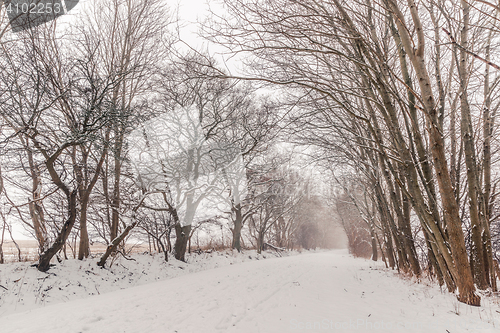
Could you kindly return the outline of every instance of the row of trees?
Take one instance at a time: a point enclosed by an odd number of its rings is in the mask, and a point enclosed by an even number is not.
[[[497,290],[496,264],[493,231],[497,229],[495,163],[497,154],[495,116],[499,105],[498,94],[499,70],[495,63],[499,7],[486,1],[454,1],[428,0],[417,3],[413,0],[353,1],[238,0],[224,2],[230,14],[205,23],[204,30],[212,40],[228,47],[230,51],[246,61],[250,70],[242,77],[288,88],[294,104],[300,106],[290,120],[297,142],[316,147],[315,155],[332,173],[332,182],[345,191],[338,200],[351,202],[351,208],[358,208],[375,257],[379,245],[391,266],[419,277],[425,268],[452,292],[458,289],[460,301],[473,305],[481,304],[475,288]],[[425,242],[426,256],[418,256],[414,230]],[[358,184],[348,185],[345,180],[353,175]],[[339,205],[339,211],[345,210],[345,205]]]
[[[160,1],[113,0],[89,12],[77,27],[62,34],[54,25],[35,28],[13,38],[2,36],[0,96],[4,158],[2,169],[4,193],[10,215],[15,214],[32,230],[40,244],[39,270],[46,271],[53,256],[62,249],[76,224],[79,237],[79,259],[89,256],[90,230],[110,246],[99,262],[101,267],[138,225],[166,252],[170,246],[170,231],[175,230],[174,256],[182,260],[198,221],[215,221],[207,213],[212,207],[230,220],[234,248],[241,249],[242,230],[245,225],[260,252],[270,242],[274,248],[317,245],[321,228],[311,221],[311,206],[326,209],[317,187],[270,149],[272,142],[280,133],[295,143],[307,145],[306,151],[325,171],[321,179],[337,189],[337,200],[327,200],[343,219],[350,242],[370,243],[373,259],[380,253],[391,267],[418,276],[427,271],[451,292],[458,291],[460,301],[473,305],[481,304],[475,288],[497,290],[498,231],[495,168],[497,154],[495,117],[498,106],[499,67],[495,63],[499,7],[488,2],[429,0],[417,3],[413,0],[327,0],[226,0],[227,16],[215,14],[202,27],[203,36],[228,48],[232,58],[245,62],[249,72],[237,76],[220,69],[212,58],[198,51],[179,56],[168,24],[174,21]],[[264,98],[241,79],[279,88],[280,103]],[[31,193],[28,204],[14,200],[14,192]],[[359,219],[346,219],[346,209],[356,209]]]
[[[284,154],[270,152],[279,133],[278,121],[283,117],[281,107],[248,84],[219,76],[221,72],[212,58],[202,52],[178,50],[173,26],[177,20],[161,0],[113,0],[96,3],[81,14],[71,28],[60,21],[37,26],[16,34],[9,33],[7,22],[0,41],[1,176],[3,212],[2,242],[12,220],[20,221],[39,243],[39,271],[47,271],[53,258],[75,240],[74,249],[79,260],[90,256],[90,243],[101,242],[108,246],[97,264],[104,267],[110,255],[116,254],[128,238],[147,239],[167,258],[172,251],[177,259],[184,260],[195,232],[206,232],[217,226],[229,227],[232,234],[232,246],[240,252],[244,237],[261,252],[267,245],[276,248],[313,247],[329,243],[322,233],[328,221],[323,218],[321,226],[297,212],[312,204],[327,210],[306,190],[308,180],[292,167],[286,167]]]

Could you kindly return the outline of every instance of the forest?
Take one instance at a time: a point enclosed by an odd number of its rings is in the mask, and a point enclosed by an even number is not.
[[[229,247],[239,252],[248,249],[279,251],[338,247],[341,227],[352,255],[383,261],[386,267],[415,278],[428,277],[458,296],[460,302],[479,307],[482,295],[498,292],[500,250],[499,147],[496,117],[500,104],[500,4],[485,0],[221,0],[196,27],[206,44],[191,45],[179,36],[181,27],[174,3],[158,0],[97,0],[74,15],[42,23],[25,19],[22,31],[15,31],[16,18],[7,17],[7,4],[0,9],[0,248],[0,263],[8,262],[1,249],[6,241],[15,241],[12,228],[21,226],[38,243],[36,269],[46,273],[58,260],[94,258],[97,266],[104,267],[114,255],[127,255],[127,243],[142,242],[152,252],[163,253],[165,260],[185,260],[186,253]],[[104,252],[90,252],[94,244],[104,244]]]

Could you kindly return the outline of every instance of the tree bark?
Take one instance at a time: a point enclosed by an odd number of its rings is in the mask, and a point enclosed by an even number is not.
[[[405,196],[403,199],[403,221],[400,227],[402,229],[406,250],[411,267],[415,276],[420,276],[421,272],[420,264],[419,263],[415,246],[412,232],[411,227],[411,221],[410,219],[411,209],[409,201]]]
[[[111,254],[115,253],[118,247],[125,239],[131,230],[136,227],[139,221],[136,217],[136,213],[143,203],[148,194],[149,193],[145,192],[137,205],[132,209],[132,218],[133,222],[128,226],[124,229],[122,233],[114,239],[113,239],[111,243],[107,248],[105,253],[101,257],[97,265],[101,267],[104,267],[107,259]]]
[[[40,171],[33,159],[33,155],[30,147],[29,146],[29,140],[20,136],[20,139],[26,147],[26,152],[30,169],[30,172],[32,180],[32,199],[29,204],[29,210],[38,244],[40,253],[43,253],[47,247],[47,233],[45,224],[43,208],[41,205],[42,181],[40,177]]]
[[[174,257],[178,260],[186,262],[185,261],[185,254],[187,249],[187,245],[191,229],[191,225],[183,226],[182,227],[179,222],[175,225],[176,239],[174,246]]]
[[[112,197],[111,202],[111,208],[112,212],[111,221],[110,237],[113,241],[118,235],[119,222],[120,214],[120,201],[121,169],[122,162],[121,159],[123,134],[121,133],[122,129],[115,129],[115,135],[117,136],[115,145],[114,154],[114,184]]]
[[[483,239],[483,244],[487,257],[485,261],[488,266],[489,281],[493,291],[497,291],[496,276],[497,278],[492,251],[491,236],[490,228],[491,210],[491,141],[493,125],[493,118],[490,113],[491,101],[491,91],[489,79],[490,78],[489,67],[487,65],[485,71],[484,94],[485,104],[483,114],[483,181],[484,187],[483,200],[482,204],[485,224],[484,228],[485,232]],[[490,30],[486,47],[486,60],[490,62],[490,48],[493,31]],[[499,13],[497,10],[496,14],[498,18]]]
[[[257,241],[257,253],[260,254],[261,254],[264,249],[264,237],[265,233],[263,230],[259,230],[258,232]]]
[[[467,77],[467,54],[465,51],[468,47],[469,11],[469,5],[463,0],[461,2],[463,13],[463,26],[460,33],[461,39],[461,44],[458,68],[460,86],[461,118],[461,132],[464,145],[469,202],[469,209],[471,225],[471,263],[474,281],[478,288],[483,290],[487,288],[485,257],[483,251],[483,224],[480,220],[479,201],[479,179],[476,158],[474,138],[468,95],[466,87]],[[456,53],[456,45],[454,49]]]
[[[40,255],[39,262],[37,267],[39,271],[46,272],[50,267],[50,262],[53,256],[62,249],[74,225],[76,218],[76,208],[77,190],[73,190],[67,197],[68,205],[68,218],[61,229],[56,239],[52,245],[44,252]]]
[[[78,257],[79,260],[86,258],[90,255],[90,246],[87,225],[87,211],[91,193],[99,178],[108,151],[106,145],[102,151],[93,176],[89,181],[87,177],[88,172],[83,173],[79,166],[76,169],[77,179],[80,183],[79,189],[80,205],[80,241]],[[84,150],[83,157],[83,161],[82,163],[85,168],[88,168],[88,152]],[[109,136],[110,130],[108,129],[105,134],[105,146],[109,140]]]
[[[234,225],[232,229],[232,237],[233,235],[232,244],[232,248],[236,249],[239,252],[241,252],[241,232],[243,224],[243,220],[241,208],[241,204],[237,204],[234,208],[235,216]]]
[[[134,221],[131,225],[127,226],[119,236],[115,238],[107,248],[106,251],[101,257],[97,265],[101,267],[105,267],[105,264],[108,258],[111,254],[115,253],[117,249],[121,242],[125,240],[125,239],[133,228],[137,225],[138,221],[134,217]]]
[[[376,238],[375,232],[372,226],[370,225],[369,224],[370,230],[371,243],[372,251],[372,256],[371,258],[373,261],[377,261],[378,259],[378,254]]]

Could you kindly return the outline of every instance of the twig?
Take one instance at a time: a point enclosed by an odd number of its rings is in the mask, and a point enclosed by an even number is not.
[[[127,257],[127,255],[125,255],[125,253],[121,250],[116,252],[120,253],[126,260],[132,261],[136,261],[135,259],[131,257]]]
[[[8,290],[8,288],[7,288],[2,285],[0,285],[0,287],[6,290]]]
[[[451,35],[451,33],[444,28],[441,29],[448,35],[450,39],[452,44],[464,51],[468,53],[474,57],[500,71],[500,66],[497,65],[481,57],[473,52],[469,50],[468,50],[456,42],[455,38]]]
[[[270,247],[276,251],[280,252],[281,251],[286,251],[286,249],[284,248],[277,247],[273,245],[268,243],[264,243],[265,245]]]

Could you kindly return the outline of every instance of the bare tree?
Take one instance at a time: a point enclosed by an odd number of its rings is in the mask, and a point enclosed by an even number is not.
[[[167,30],[174,19],[162,1],[148,1],[115,0],[111,1],[101,1],[90,9],[83,19],[82,29],[86,34],[86,39],[99,47],[98,54],[104,72],[109,75],[116,72],[127,73],[121,83],[115,87],[111,94],[111,109],[117,116],[117,120],[110,127],[110,138],[112,157],[111,167],[105,166],[110,172],[103,173],[103,193],[108,204],[107,211],[111,207],[109,237],[111,241],[118,236],[119,230],[122,177],[122,167],[126,158],[125,137],[136,121],[136,105],[141,103],[147,93],[151,91],[152,77],[158,72],[157,67],[164,63],[173,41],[172,34]],[[109,187],[109,183],[113,183],[112,191]]]

